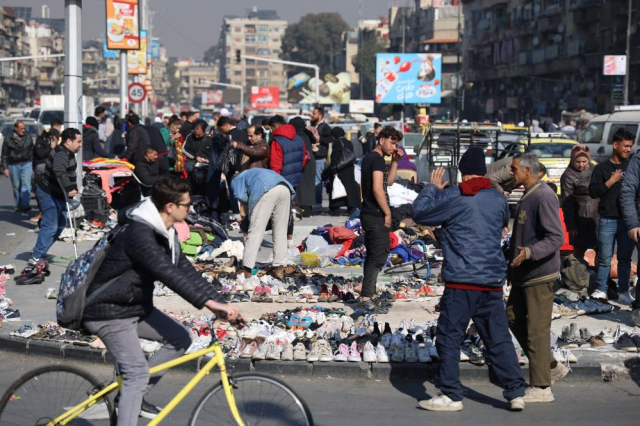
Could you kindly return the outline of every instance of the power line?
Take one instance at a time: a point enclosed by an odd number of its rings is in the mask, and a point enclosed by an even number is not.
[[[154,15],[158,17],[164,22],[172,29],[186,40],[188,41],[197,47],[202,48],[203,52],[207,50],[209,48],[206,48],[200,45],[200,44],[189,37],[182,32],[162,16],[160,13]]]

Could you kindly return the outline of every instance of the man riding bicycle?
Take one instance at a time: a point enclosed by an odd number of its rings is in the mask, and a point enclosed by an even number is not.
[[[136,425],[138,416],[153,418],[162,410],[143,399],[164,373],[158,373],[150,377],[149,368],[182,356],[191,344],[190,332],[178,322],[153,306],[154,281],[159,281],[181,296],[198,309],[207,308],[223,320],[232,322],[240,318],[239,310],[225,304],[221,296],[206,279],[200,275],[182,252],[173,224],[185,220],[190,204],[189,183],[162,175],[152,188],[150,196],[126,214],[127,228],[115,238],[113,244],[87,292],[87,297],[107,284],[85,308],[83,318],[85,328],[100,338],[119,366],[123,376],[123,381],[118,406],[118,426]],[[161,342],[162,346],[147,362],[138,338]],[[223,311],[227,316],[222,319]]]

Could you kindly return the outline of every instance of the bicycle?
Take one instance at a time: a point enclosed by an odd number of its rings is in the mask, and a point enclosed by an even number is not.
[[[220,382],[209,389],[199,401],[191,415],[188,425],[193,426],[214,424],[218,425],[227,424],[241,426],[272,424],[277,425],[304,425],[313,426],[314,422],[310,411],[304,400],[282,381],[261,373],[241,373],[233,376],[227,371],[223,351],[215,333],[211,332],[212,341],[209,347],[183,356],[150,369],[151,374],[166,370],[206,355],[214,354],[208,362],[162,410],[148,425],[158,425],[195,387],[201,380],[217,367],[220,373]],[[116,364],[116,380],[102,385],[93,375],[79,368],[61,365],[40,367],[24,375],[11,385],[0,401],[0,425],[26,425],[53,426],[79,424],[86,425],[88,420],[108,417],[112,425],[116,425],[117,417],[109,394],[121,388],[122,376]],[[209,327],[213,331],[213,321]]]

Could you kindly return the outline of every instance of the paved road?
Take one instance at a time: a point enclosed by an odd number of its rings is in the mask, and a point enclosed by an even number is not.
[[[432,424],[462,425],[523,426],[563,425],[600,426],[606,422],[620,426],[637,426],[640,418],[640,380],[611,383],[560,385],[554,388],[557,402],[550,404],[530,404],[523,413],[509,413],[499,388],[488,384],[468,383],[464,412],[458,413],[430,413],[417,408],[417,401],[426,397],[426,392],[433,396],[435,390],[433,384],[406,380],[396,383],[381,381],[294,378],[284,378],[307,402],[318,425],[342,425],[355,426]],[[11,382],[25,372],[38,366],[54,363],[58,361],[34,357],[27,357],[0,351],[0,391],[4,393]],[[162,387],[153,390],[148,399],[155,403],[164,404],[184,385],[189,377],[185,372],[169,373],[162,381]],[[202,383],[165,423],[172,425],[182,425],[186,423],[194,406],[206,388],[215,383],[215,377],[206,378],[206,385]],[[111,376],[111,367],[77,364],[77,366],[88,369],[101,378],[106,379]],[[142,419],[140,424],[147,424]]]
[[[28,219],[36,214],[35,208],[32,212],[23,214],[14,212],[14,204],[12,188],[10,179],[0,175],[0,259],[11,253],[25,238],[29,230],[33,230],[37,227]],[[32,205],[35,207],[35,200],[32,200]]]

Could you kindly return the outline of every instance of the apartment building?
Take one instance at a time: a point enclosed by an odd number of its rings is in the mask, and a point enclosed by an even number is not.
[[[33,102],[35,95],[35,80],[38,76],[37,71],[34,70],[32,61],[26,60],[16,60],[0,62],[0,108],[16,107],[22,104],[29,105]],[[24,20],[16,18],[11,7],[0,7],[0,57],[12,57],[29,56],[30,48],[26,30],[26,24]]]

